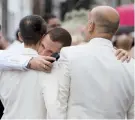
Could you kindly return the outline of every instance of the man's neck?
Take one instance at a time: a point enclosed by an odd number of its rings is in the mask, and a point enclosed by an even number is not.
[[[34,45],[30,45],[32,46],[24,44],[24,48],[30,48],[36,50],[36,46]]]
[[[112,40],[112,35],[105,33],[97,33],[99,34],[92,35],[90,38],[90,40],[94,38],[104,38],[110,40]]]

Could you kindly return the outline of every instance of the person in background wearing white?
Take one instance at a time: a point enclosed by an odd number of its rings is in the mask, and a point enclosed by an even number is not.
[[[7,49],[8,50],[12,50],[14,52],[21,47],[23,48],[24,44],[23,45],[23,41],[19,36],[19,28],[16,32],[16,40],[14,40],[12,44],[11,43]]]
[[[113,36],[116,32],[118,28],[119,24],[119,15],[115,9],[111,7],[107,6],[98,6],[93,9],[88,15],[88,22],[87,29],[89,33],[89,40],[90,40],[87,44],[78,46],[70,47],[62,49],[61,53],[61,57],[57,63],[57,68],[54,68],[50,74],[49,72],[47,77],[50,79],[50,86],[55,86],[53,92],[57,93],[55,101],[51,107],[52,107],[52,114],[53,118],[70,119],[125,119],[125,117],[129,119],[134,119],[134,62],[133,58],[129,63],[125,62],[123,63],[116,58],[114,54],[115,54],[115,49],[114,49],[111,41]]]

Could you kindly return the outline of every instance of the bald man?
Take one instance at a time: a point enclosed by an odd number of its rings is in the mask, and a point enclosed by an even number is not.
[[[51,92],[56,94],[56,96],[49,94],[49,96],[53,98],[52,103],[50,106],[51,110],[50,114],[53,118],[76,119],[123,119],[127,118],[131,119],[135,116],[133,114],[134,92],[134,86],[133,59],[129,63],[125,62],[123,63],[115,57],[115,49],[114,49],[111,41],[113,36],[117,30],[119,25],[119,15],[116,10],[111,7],[107,6],[98,6],[93,9],[89,14],[89,18],[88,22],[87,29],[89,33],[89,42],[86,44],[78,46],[73,46],[68,48],[64,48],[61,52],[61,57],[58,63],[56,63],[54,68],[51,73],[46,76],[50,80],[50,84],[53,89],[50,90]]]

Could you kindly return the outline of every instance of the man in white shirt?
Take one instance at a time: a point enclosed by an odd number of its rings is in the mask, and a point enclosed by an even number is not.
[[[11,43],[7,49],[8,50],[12,50],[12,52],[17,52],[15,51],[21,47],[23,48],[24,46],[23,41],[19,36],[19,28],[16,32],[16,39],[12,44]]]
[[[49,111],[53,108],[47,106],[52,103],[52,102],[55,98],[55,94],[54,93],[54,97],[48,95],[51,91],[51,89],[52,88],[48,87],[48,83],[49,79],[46,80],[46,74],[43,72],[36,71],[32,70],[26,71],[13,70],[11,71],[1,71],[0,74],[0,98],[3,104],[5,109],[4,112],[2,119],[40,119],[51,118]],[[18,49],[19,50],[18,54],[31,57],[37,57],[39,52],[41,55],[43,51],[44,54],[44,52],[49,55],[60,50],[62,46],[67,46],[71,45],[71,35],[64,29],[60,28],[56,28],[51,31],[47,33],[46,37],[43,36],[46,32],[46,26],[45,21],[39,16],[35,15],[31,15],[23,18],[20,23],[20,35],[22,38],[24,42],[24,48]],[[49,42],[48,46],[45,47],[47,41],[48,42]],[[55,46],[50,50],[49,46]],[[49,59],[54,61],[56,59]],[[66,37],[66,42],[65,39],[62,39]]]
[[[113,36],[117,30],[119,25],[119,15],[115,9],[111,7],[107,6],[98,6],[93,9],[89,14],[89,18],[87,27],[89,34],[89,38],[90,42],[84,45],[77,46],[73,47],[65,48],[61,51],[61,57],[59,61],[57,70],[53,69],[53,71],[48,75],[51,85],[55,81],[57,81],[56,87],[54,87],[58,89],[52,91],[57,91],[56,101],[53,106],[52,116],[55,118],[74,119],[125,119],[125,117],[129,119],[134,119],[134,66],[133,59],[128,63],[126,62],[122,63],[121,61],[117,60],[114,54],[115,50],[113,47],[111,40]]]

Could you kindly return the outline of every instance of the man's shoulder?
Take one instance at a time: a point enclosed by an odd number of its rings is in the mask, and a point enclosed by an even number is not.
[[[21,48],[25,47],[24,46],[21,42],[20,44],[16,39],[7,49],[7,50],[15,52],[19,52]]]
[[[88,44],[81,44],[79,45],[66,47],[63,47],[61,51],[67,51],[71,52],[73,50],[77,50],[82,48],[86,46]]]
[[[67,47],[62,48],[61,52],[60,53],[65,55],[70,58],[71,57],[78,55],[80,52],[85,50],[86,44],[82,44],[84,45],[80,45]]]

